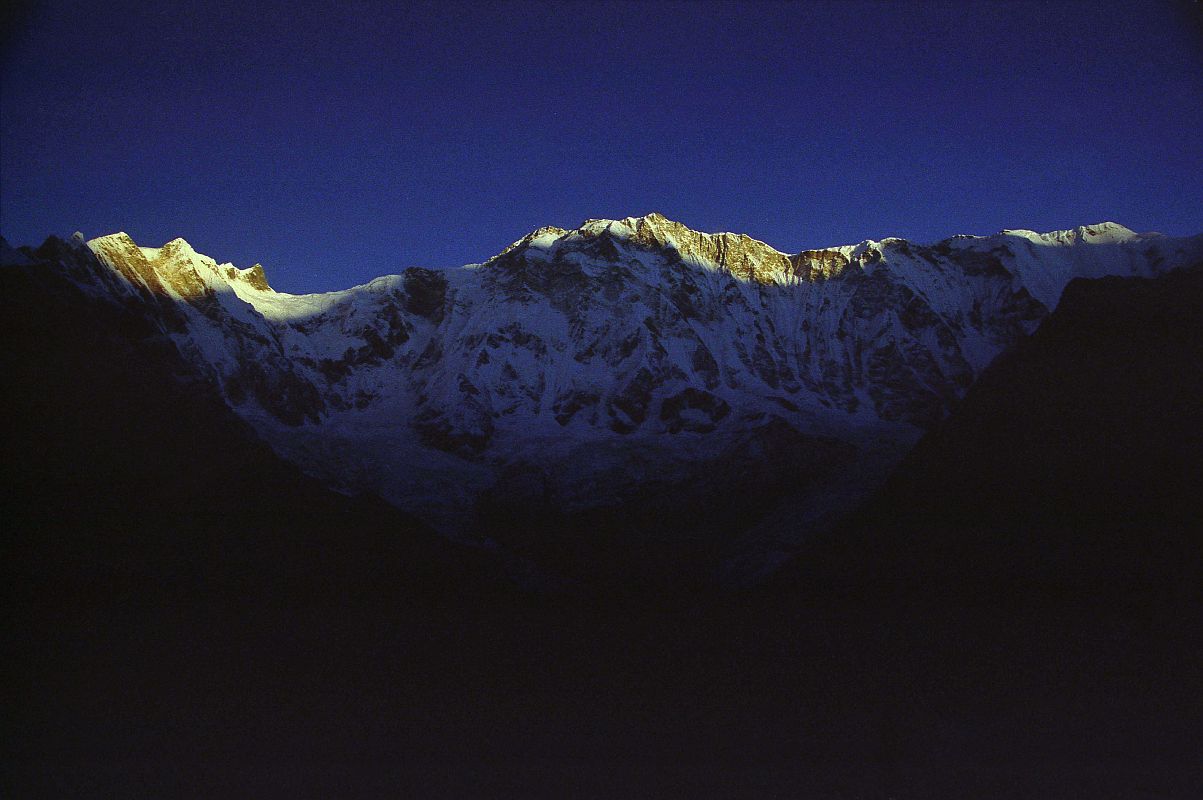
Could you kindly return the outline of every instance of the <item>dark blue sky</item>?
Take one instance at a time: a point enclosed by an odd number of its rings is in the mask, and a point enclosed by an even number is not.
[[[989,233],[1007,226],[1049,230],[1109,219],[1137,229],[1182,234],[1203,232],[1203,62],[1197,2],[1053,3],[520,3],[332,4],[50,2],[22,15],[4,45],[0,91],[0,231],[14,243],[36,243],[48,233],[97,235],[123,229],[147,246],[181,235],[218,260],[264,263],[276,288],[289,291],[337,289],[412,265],[446,266],[482,260],[537,226],[658,211],[698,229],[743,231],[787,251],[897,235],[928,242],[956,232]]]

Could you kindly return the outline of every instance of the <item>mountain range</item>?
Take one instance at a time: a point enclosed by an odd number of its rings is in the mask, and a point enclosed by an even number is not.
[[[957,286],[994,283],[995,310],[1036,275],[1056,275],[992,357],[933,417],[891,416],[880,374],[851,371],[855,411],[816,388],[774,389],[731,348],[712,388],[698,372],[655,387],[641,426],[625,433],[610,426],[613,387],[564,425],[531,402],[498,417],[480,448],[424,432],[419,419],[382,413],[389,393],[436,385],[440,362],[400,369],[409,349],[460,341],[448,324],[467,309],[451,287],[492,267],[401,274],[388,295],[366,287],[308,299],[270,293],[265,276],[166,248],[127,250],[125,269],[83,238],[0,252],[0,373],[5,376],[0,501],[5,526],[0,563],[11,681],[4,711],[13,724],[0,781],[13,796],[216,795],[487,797],[1173,797],[1198,797],[1203,543],[1197,477],[1203,470],[1203,266],[1198,243],[1093,226],[1065,233],[950,239],[944,270]],[[810,284],[680,261],[676,270],[756,298],[831,292],[847,330],[882,331],[860,353],[909,331],[892,302],[869,303],[873,283],[915,286],[931,261],[903,261],[897,245],[878,244],[882,260]],[[626,464],[653,457],[676,468],[610,506],[566,510],[505,477],[507,450],[522,426],[569,438],[531,438],[539,453],[608,451],[618,493]],[[457,474],[496,473],[463,527],[442,532],[374,494],[368,481],[378,468],[424,470],[435,501]],[[286,344],[315,347],[338,330],[360,349],[383,332],[390,305],[410,330],[389,356],[358,354],[346,375],[314,373]],[[458,325],[546,330],[559,312],[542,289],[519,301],[481,289],[483,309]],[[731,407],[719,420],[685,412],[680,430],[660,413],[667,400],[691,387]],[[671,357],[684,333],[653,335],[633,300],[638,341],[629,368],[651,370],[656,340]],[[1001,245],[1041,261],[994,253],[1011,278],[959,275]],[[407,444],[415,461],[372,459],[371,436]],[[333,396],[361,385],[382,390],[361,408],[335,409]],[[307,335],[280,308],[334,308]],[[526,362],[586,371],[542,334],[546,354]],[[756,302],[741,320],[784,325]],[[311,419],[286,410],[309,396],[322,402]],[[484,350],[514,364],[514,336]],[[554,274],[554,253],[517,284]],[[857,349],[836,321],[831,348]],[[475,372],[480,404],[500,396]],[[359,463],[354,480],[322,479]],[[701,315],[683,323],[707,342]],[[876,433],[899,436],[894,450],[879,444]],[[626,305],[606,306],[619,327]],[[729,313],[720,297],[705,318]],[[929,331],[908,352],[940,340]]]
[[[123,233],[65,241],[52,238],[35,250],[4,248],[5,262],[62,276],[94,302],[115,308],[179,354],[191,380],[208,385],[284,458],[339,492],[378,495],[453,539],[501,549],[579,581],[618,552],[614,573],[658,579],[665,571],[742,582],[758,579],[796,551],[802,541],[829,529],[875,490],[925,430],[939,422],[993,360],[1036,329],[1074,278],[1151,277],[1203,260],[1203,236],[1179,240],[1106,223],[1041,234],[1016,229],[985,237],[959,235],[928,246],[893,238],[788,255],[745,235],[699,233],[656,213],[619,220],[588,220],[576,229],[540,228],[482,264],[441,271],[414,267],[338,293],[295,295],[274,292],[261,264],[243,270],[200,254],[181,238],[157,248],[141,247]]]

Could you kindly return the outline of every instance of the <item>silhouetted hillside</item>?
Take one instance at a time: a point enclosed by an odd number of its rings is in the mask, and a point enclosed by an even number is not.
[[[3,271],[2,368],[5,379],[3,497],[6,520],[6,565],[32,586],[46,581],[129,582],[174,593],[221,591],[357,591],[394,593],[417,584],[427,590],[470,577],[472,583],[488,582],[482,556],[453,546],[401,512],[377,500],[339,496],[280,460],[178,355],[173,345],[137,315],[84,299],[76,288],[44,269],[35,274],[8,267]]]
[[[885,589],[905,595],[1022,595],[1026,593],[1157,593],[1198,596],[1203,558],[1203,499],[1198,486],[1203,460],[1203,270],[1177,271],[1159,279],[1109,278],[1072,281],[1058,307],[1034,335],[990,366],[949,418],[919,442],[870,504],[852,521],[802,555],[778,582],[810,583],[815,591],[861,592]]]

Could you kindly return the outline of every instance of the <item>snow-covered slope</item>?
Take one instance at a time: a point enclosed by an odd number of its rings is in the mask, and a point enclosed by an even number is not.
[[[743,235],[699,233],[657,214],[619,220],[588,220],[577,229],[541,228],[485,263],[442,272],[415,268],[340,292],[299,296],[274,292],[258,264],[244,271],[197,253],[180,238],[158,248],[139,247],[123,233],[73,243],[49,242],[36,255],[59,262],[89,291],[150,315],[190,362],[221,387],[226,398],[279,452],[345,490],[373,490],[457,535],[473,535],[496,509],[544,505],[569,510],[619,505],[654,484],[684,497],[715,496],[780,479],[780,470],[798,471],[799,501],[765,506],[760,527],[798,532],[836,513],[869,490],[924,428],[939,419],[995,356],[1040,323],[1071,279],[1113,274],[1147,276],[1203,260],[1203,237],[1172,239],[1107,223],[1045,234],[1016,230],[985,237],[957,236],[929,246],[892,238],[790,255]]]

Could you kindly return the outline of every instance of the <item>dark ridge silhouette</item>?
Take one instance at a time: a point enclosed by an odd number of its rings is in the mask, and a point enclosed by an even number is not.
[[[4,507],[9,521],[6,545],[10,566],[31,558],[50,580],[132,580],[171,594],[207,591],[214,587],[253,594],[289,591],[299,582],[308,591],[397,591],[396,587],[497,583],[485,565],[491,558],[454,546],[402,512],[376,499],[339,496],[280,460],[176,352],[172,343],[141,316],[111,304],[90,302],[71,284],[49,271],[34,267],[3,270],[3,360],[5,415]]]
[[[1071,282],[1057,308],[1034,335],[990,366],[950,417],[922,439],[872,501],[851,520],[801,554],[779,582],[810,585],[814,591],[856,594],[870,588],[908,596],[1013,597],[1026,594],[1163,595],[1199,599],[1203,560],[1203,499],[1196,484],[1203,471],[1203,290],[1203,267],[1151,279],[1112,277]]]

